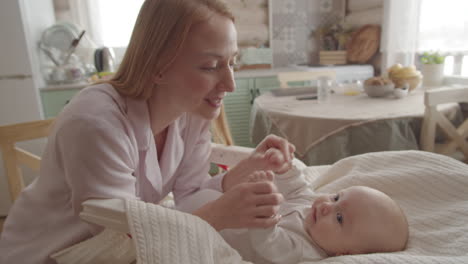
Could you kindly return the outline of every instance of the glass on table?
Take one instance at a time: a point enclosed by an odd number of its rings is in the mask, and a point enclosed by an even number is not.
[[[330,96],[333,85],[333,81],[330,77],[326,76],[319,76],[317,80],[317,99],[318,103],[324,103],[329,101],[330,100]]]

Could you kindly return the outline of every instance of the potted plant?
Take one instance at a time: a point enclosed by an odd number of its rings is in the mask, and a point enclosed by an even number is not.
[[[330,14],[322,19],[322,21],[316,30],[313,32],[316,37],[319,44],[320,49],[319,56],[319,63],[323,65],[346,64],[347,60],[346,59],[347,55],[346,50],[346,45],[350,38],[352,30],[349,26],[345,24],[340,16],[336,14]]]
[[[443,83],[444,69],[445,55],[443,55],[438,52],[423,52],[420,58],[422,65],[421,71],[423,75],[423,86],[428,88],[433,87],[439,86]]]

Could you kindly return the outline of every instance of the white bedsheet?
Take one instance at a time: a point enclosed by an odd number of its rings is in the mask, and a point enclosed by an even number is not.
[[[401,252],[346,256],[332,257],[319,261],[319,263],[468,263],[468,165],[444,156],[420,151],[402,151],[372,153],[351,157],[340,161],[331,166],[309,167],[307,171],[308,178],[312,183],[312,187],[319,192],[333,192],[346,187],[356,185],[364,185],[378,189],[388,194],[398,202],[407,215],[410,226],[410,237],[407,249]],[[127,201],[127,211],[129,224],[135,245],[138,263],[242,263],[239,256],[222,240],[217,232],[197,217],[137,201]],[[123,236],[123,240],[128,240]]]

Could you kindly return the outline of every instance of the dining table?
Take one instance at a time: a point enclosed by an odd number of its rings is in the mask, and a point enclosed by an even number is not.
[[[285,138],[296,147],[295,156],[310,166],[331,164],[343,158],[364,153],[382,151],[419,150],[419,137],[425,109],[424,100],[424,91],[421,87],[410,92],[407,96],[400,98],[390,95],[383,97],[370,97],[362,92],[354,95],[338,94],[332,94],[326,102],[318,102],[313,95],[307,100],[298,100],[296,95],[290,96],[279,96],[271,91],[256,98],[253,104],[250,120],[250,140],[256,146],[267,134],[275,134]],[[438,106],[441,111],[453,122],[460,122],[463,115],[457,102]]]

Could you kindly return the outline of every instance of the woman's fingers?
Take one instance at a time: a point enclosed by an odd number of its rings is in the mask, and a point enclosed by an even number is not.
[[[285,162],[285,158],[283,153],[280,150],[273,148],[269,149],[268,149],[265,154],[266,159],[271,163],[276,164],[282,164]]]
[[[284,163],[281,167],[276,170],[276,173],[281,174],[286,173],[290,168],[291,170],[292,164],[293,163]]]
[[[279,149],[289,163],[290,155],[290,151],[289,149],[291,144],[285,139],[277,136],[275,135],[268,135],[265,139],[267,149],[274,148]]]
[[[258,207],[266,205],[270,205],[274,206],[279,205],[284,201],[284,198],[282,194],[278,193],[272,193],[270,194],[256,195],[253,200],[253,203]]]
[[[214,201],[210,210],[206,210],[207,214],[211,214],[203,219],[209,219],[215,216],[211,224],[219,230],[226,228],[240,228],[263,227],[268,227],[277,223],[278,219],[277,215],[279,210],[279,207],[284,198],[278,191],[273,182],[269,181],[262,181],[258,182],[247,182],[239,184],[223,194],[220,198]],[[257,174],[265,176],[268,174],[264,172]]]
[[[274,179],[274,173],[271,171],[256,171],[254,172],[248,176],[249,178],[249,182],[253,182],[268,181],[273,181]]]
[[[263,194],[278,193],[276,185],[273,182],[269,181],[262,181],[258,182],[250,183],[252,184],[250,188],[249,188],[252,192],[254,194]]]
[[[284,173],[290,168],[293,157],[294,159],[295,146],[287,141],[286,139],[279,137],[275,135],[269,135],[256,147],[255,153],[263,153],[269,163],[270,168],[267,169],[272,169],[278,173]]]
[[[255,218],[249,225],[250,228],[266,228],[271,227],[275,225],[280,221],[281,217],[281,215],[277,214],[272,217],[264,218]]]
[[[291,158],[291,161],[294,157],[294,153],[296,149],[296,148],[293,144],[289,143],[288,142],[289,146],[288,145],[289,149],[289,153]]]
[[[257,218],[269,218],[274,216],[278,214],[279,210],[279,206],[268,206],[264,205],[266,206],[260,206],[254,209],[254,216]]]

